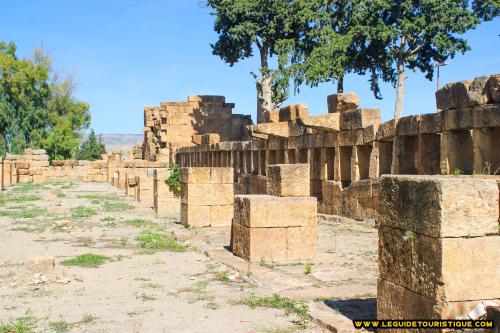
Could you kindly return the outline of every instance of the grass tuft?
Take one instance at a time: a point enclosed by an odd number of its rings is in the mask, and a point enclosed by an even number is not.
[[[20,184],[16,185],[13,189],[14,192],[20,192],[25,193],[34,190],[38,190],[46,188],[47,187],[43,184],[35,183],[26,183],[24,184]]]
[[[12,210],[4,210],[0,211],[0,216],[16,218],[35,218],[39,216],[43,215],[47,213],[47,209],[46,208],[42,208],[34,207],[36,208],[25,209],[20,211]]]
[[[76,197],[83,199],[91,200],[107,201],[112,201],[120,200],[124,199],[116,194],[106,194],[102,195],[92,194],[86,194],[84,195],[79,195]]]
[[[126,203],[114,203],[106,202],[103,207],[105,211],[120,211],[129,210],[134,208],[134,206]]]
[[[41,197],[36,195],[22,195],[18,196],[9,198],[9,201],[14,202],[29,202],[41,200]]]
[[[29,316],[25,317],[22,317],[10,322],[3,324],[0,323],[0,333],[33,333],[36,326],[36,321],[33,317]]]
[[[62,261],[61,264],[65,266],[78,266],[88,268],[97,268],[111,258],[104,256],[90,253],[86,253],[79,256],[75,257],[74,258]]]
[[[163,250],[166,250],[174,252],[183,252],[187,249],[185,246],[179,243],[172,237],[167,236],[163,234],[149,230],[143,230],[136,239],[140,242],[140,246],[145,252],[150,254],[156,252]]]
[[[136,227],[151,226],[152,224],[152,222],[144,219],[135,218],[137,219],[126,220],[124,223],[128,225]]]
[[[295,323],[302,328],[306,327],[308,322],[312,320],[312,318],[308,313],[308,307],[305,303],[296,302],[291,299],[275,294],[271,296],[265,296],[261,297],[251,294],[251,295],[244,297],[234,303],[241,304],[249,306],[252,310],[258,307],[265,308],[269,308],[280,309],[284,310],[288,314],[296,314],[300,319]]]
[[[97,211],[95,209],[88,207],[83,206],[79,206],[71,209],[71,214],[73,218],[80,218],[91,217],[97,215]]]

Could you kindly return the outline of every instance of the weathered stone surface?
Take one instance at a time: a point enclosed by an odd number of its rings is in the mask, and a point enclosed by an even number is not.
[[[354,110],[358,108],[360,104],[360,99],[355,93],[351,92],[346,92],[348,93],[335,94],[327,96],[328,112],[331,113],[342,112],[347,111]]]
[[[187,184],[209,184],[211,181],[211,167],[198,167],[194,168],[186,167],[180,169],[180,182]]]
[[[233,174],[234,176],[233,168],[223,167],[213,167],[211,168],[210,169],[210,182],[213,184],[233,184]]]
[[[419,129],[420,115],[411,115],[413,116],[409,116],[401,118],[400,118],[397,124],[396,133],[397,135],[402,136],[412,135],[416,135],[419,133]]]
[[[495,180],[477,179],[468,177],[448,176],[383,176],[381,180],[381,202],[379,224],[388,226],[418,233],[434,237],[458,237],[481,236],[498,233],[498,218],[499,214],[498,207],[498,188]]]
[[[279,118],[279,110],[273,110],[269,111],[264,111],[263,116],[263,123],[276,123],[280,121]]]
[[[382,226],[379,229],[379,267],[380,277],[426,297],[447,301],[475,300],[493,298],[500,298],[500,286],[497,282],[500,278],[500,270],[495,269],[496,263],[500,262],[500,252],[496,249],[500,248],[500,236],[469,238],[436,238],[418,234],[411,234],[399,229]]]
[[[263,227],[261,228],[300,226],[316,226],[317,222],[316,217],[316,210],[317,202],[316,198],[310,197],[278,197],[266,195],[236,195],[234,201],[234,223],[241,224],[252,228]]]
[[[426,297],[390,282],[383,279],[378,279],[377,290],[377,319],[454,319],[459,316],[463,316],[471,311],[481,301],[477,300],[450,302],[442,301]],[[383,330],[390,332],[396,332],[400,333],[405,331],[399,330]],[[414,332],[414,330],[409,331],[407,332]],[[425,332],[433,332],[429,330]],[[439,330],[434,332],[440,332]]]
[[[210,225],[211,213],[211,206],[198,206],[181,203],[181,224],[187,227],[205,227]]]
[[[256,125],[248,126],[251,131],[252,135],[257,134],[262,134],[271,136],[284,137],[288,137],[289,135],[289,126],[287,122],[278,122],[274,123],[263,123]]]
[[[500,107],[499,103],[494,105],[485,105],[477,107],[471,109],[472,117],[472,125],[474,128],[495,127],[500,127]]]
[[[376,139],[381,141],[392,140],[396,134],[396,127],[397,123],[395,120],[391,120],[380,124],[380,125],[377,132]]]
[[[336,132],[340,131],[340,123],[339,119],[340,117],[340,113],[330,113],[330,114],[301,118],[300,121],[302,125],[315,129],[330,132]]]
[[[496,74],[491,76],[490,76],[487,82],[488,95],[490,103],[500,103],[500,74]]]
[[[317,229],[314,225],[314,227],[286,227],[287,251],[287,260],[292,261],[314,260],[316,256],[317,233]]]
[[[241,224],[233,222],[231,233],[232,239],[231,243],[232,247],[232,252],[236,255],[248,261],[257,261],[264,260],[269,262],[287,260],[287,228],[250,228]]]
[[[51,256],[33,256],[28,258],[26,262],[26,266],[30,271],[38,273],[48,273],[53,271],[55,266],[55,257]]]
[[[306,105],[304,104],[292,104],[283,107],[279,109],[279,122],[285,122],[292,121],[298,118],[307,117],[308,115],[308,109]]]
[[[223,205],[219,206],[210,206],[210,227],[216,227],[231,226],[234,210],[233,205]]]
[[[194,183],[186,184],[183,183],[181,187],[181,202],[190,205],[229,205],[233,203],[233,184],[192,184]]]
[[[268,166],[267,173],[267,192],[269,195],[286,197],[289,196],[310,196],[310,183],[309,178],[310,172],[310,168],[309,164],[278,164]]]
[[[489,78],[485,76],[483,77],[478,77],[473,80],[466,80],[445,85],[444,87],[436,91],[436,105],[439,110],[460,109],[486,104],[488,101],[488,96],[489,92],[487,87]]]
[[[381,115],[379,109],[356,109],[358,110],[345,111],[340,114],[340,129],[346,131],[356,129],[361,129],[371,125],[378,126],[380,123]]]

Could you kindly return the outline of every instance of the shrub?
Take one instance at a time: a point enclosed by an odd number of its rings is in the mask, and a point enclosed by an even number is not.
[[[175,197],[179,197],[180,195],[181,190],[180,173],[180,167],[177,163],[174,163],[170,164],[169,169],[171,171],[170,175],[165,181],[165,182],[168,186],[170,190],[174,195]]]

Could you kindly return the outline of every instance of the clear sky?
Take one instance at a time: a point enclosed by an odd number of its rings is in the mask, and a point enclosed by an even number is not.
[[[236,103],[235,113],[251,114],[255,122],[255,84],[249,73],[258,70],[257,58],[245,60],[230,67],[217,57],[212,55],[210,44],[218,38],[213,30],[213,18],[198,0],[0,0],[0,40],[16,42],[21,57],[29,57],[34,49],[42,44],[54,60],[54,68],[62,72],[75,74],[78,82],[77,97],[91,104],[92,126],[98,133],[141,133],[143,125],[143,105],[157,105],[162,101],[177,101],[186,100],[188,95],[197,94],[225,95],[227,101]],[[441,69],[441,83],[447,83],[493,73],[500,73],[500,19],[486,23],[467,33],[472,50],[449,61],[449,65]],[[434,98],[435,82],[428,82],[421,73],[409,72],[403,115],[434,112],[435,106]],[[369,89],[367,78],[352,75],[346,78],[344,91],[355,91],[360,96],[362,107],[382,109],[383,120],[389,120],[393,114],[394,90],[390,85],[383,85],[383,100],[376,100]],[[327,112],[326,96],[336,91],[334,84],[324,84],[314,88],[301,87],[300,94],[290,97],[289,103],[306,103],[310,113],[315,115]]]

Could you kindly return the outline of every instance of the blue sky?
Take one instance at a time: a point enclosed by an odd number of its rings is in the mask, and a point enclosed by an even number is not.
[[[213,29],[213,18],[198,0],[0,0],[1,15],[0,24],[0,40],[16,42],[19,56],[29,57],[35,48],[43,44],[54,61],[54,68],[63,73],[75,73],[78,84],[77,97],[91,104],[92,126],[98,133],[141,133],[143,125],[143,105],[157,105],[162,101],[181,101],[193,94],[208,94],[225,95],[227,101],[236,103],[235,113],[251,114],[255,121],[255,84],[249,73],[258,69],[257,58],[248,59],[230,67],[211,53],[210,43],[215,41],[217,36]],[[500,72],[500,22],[497,18],[494,22],[485,23],[465,34],[473,50],[463,55],[459,55],[441,70],[441,83],[457,81],[483,75]],[[435,107],[434,98],[435,82],[429,82],[419,73],[409,72],[403,115],[434,112]],[[383,120],[389,120],[393,114],[394,90],[390,85],[383,85],[383,100],[376,100],[369,89],[367,78],[353,75],[346,78],[344,91],[354,91],[360,95],[362,107],[382,109]],[[326,83],[314,88],[302,87],[300,94],[290,97],[289,103],[306,103],[310,113],[315,115],[327,112],[326,97],[335,91],[335,85]]]

